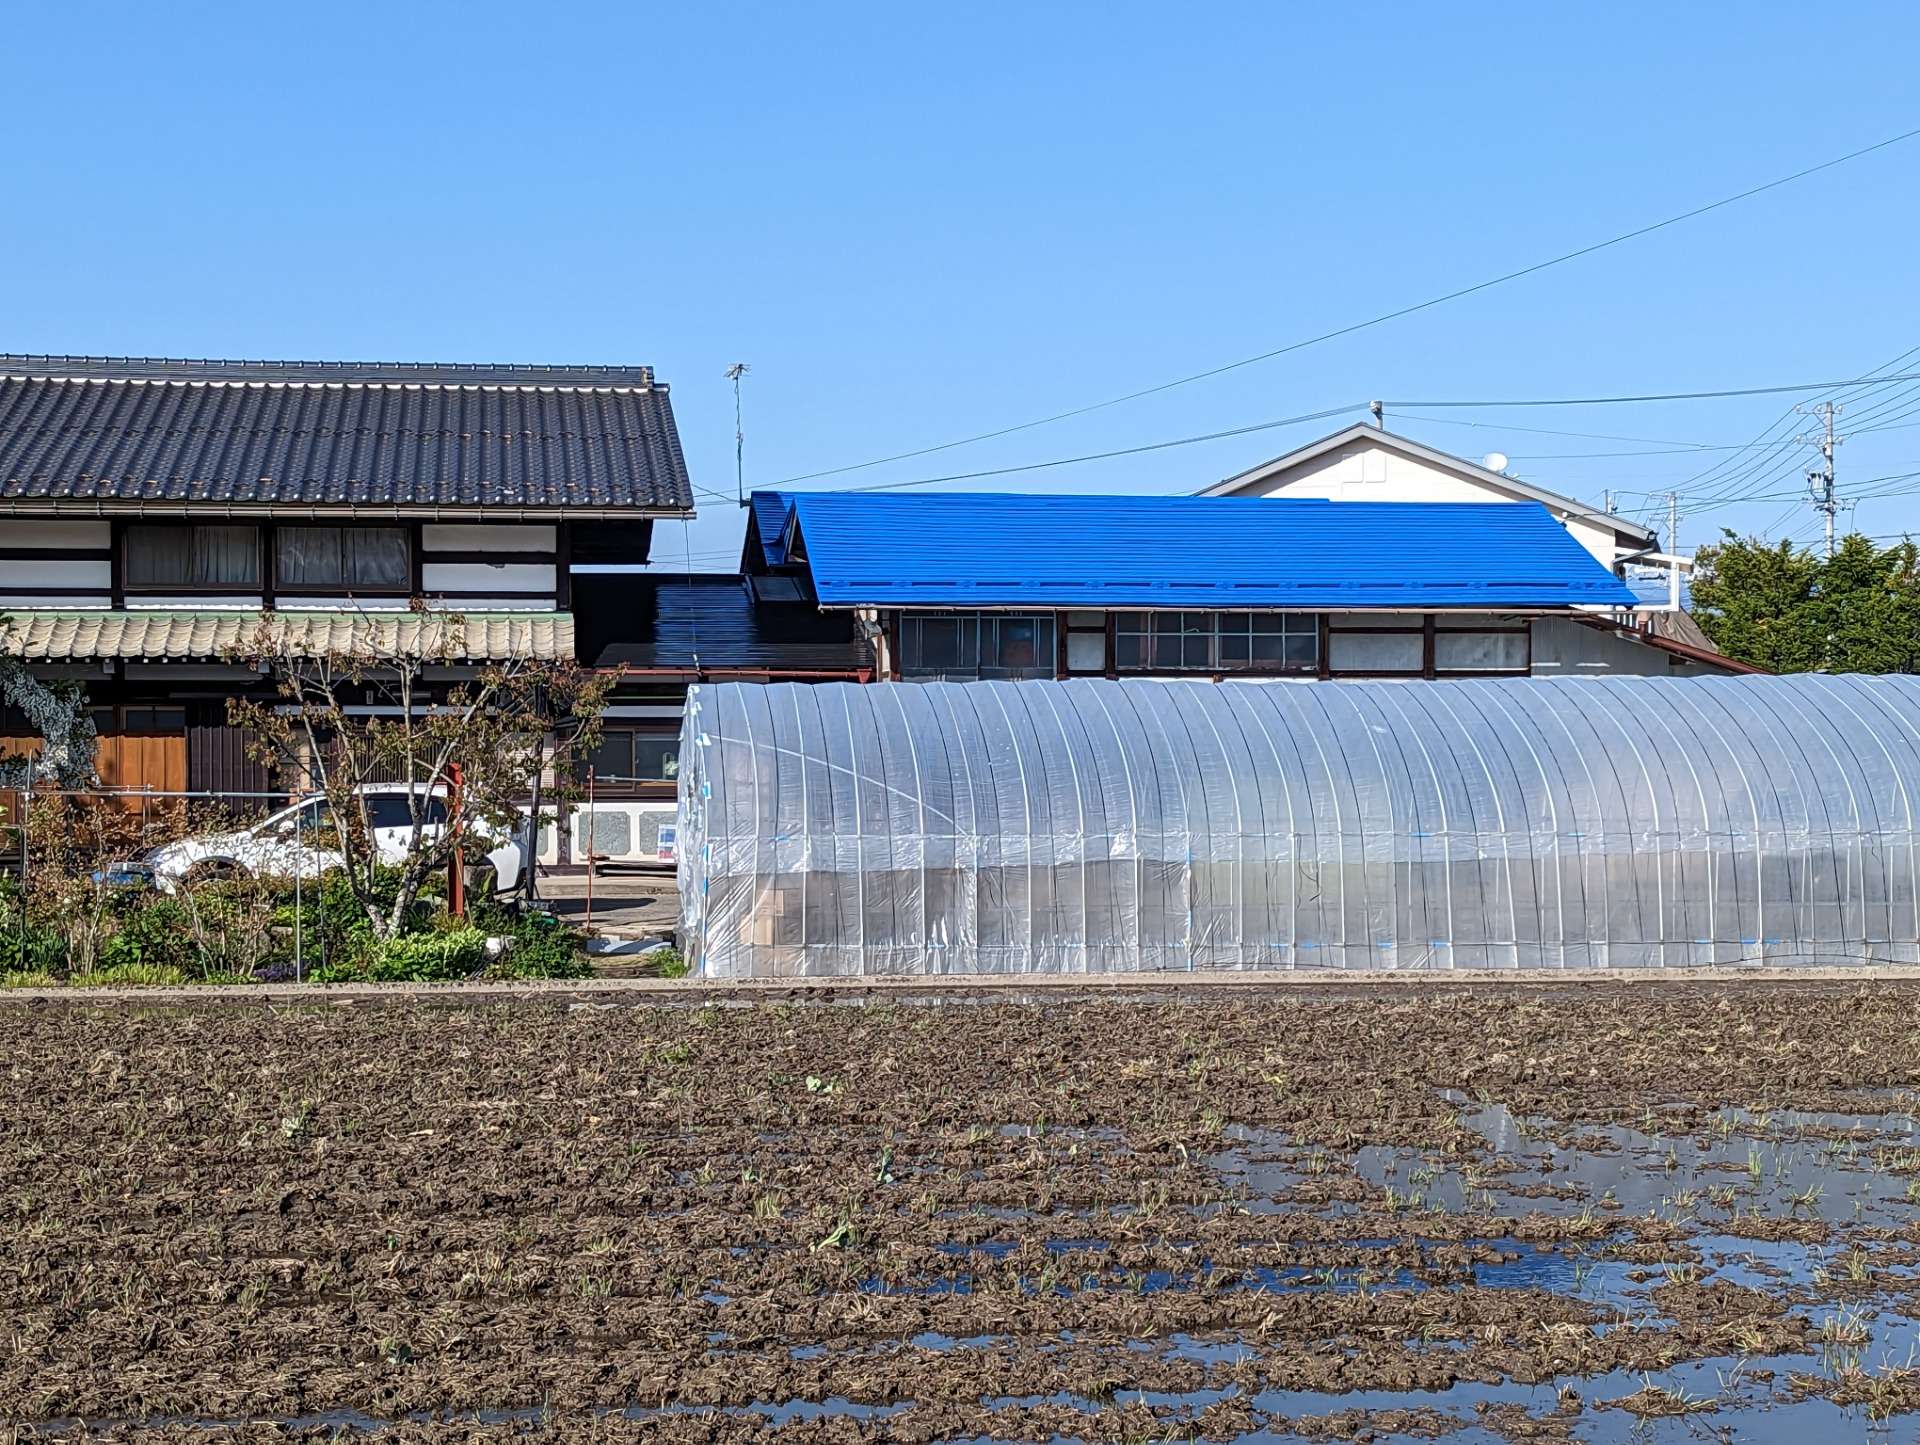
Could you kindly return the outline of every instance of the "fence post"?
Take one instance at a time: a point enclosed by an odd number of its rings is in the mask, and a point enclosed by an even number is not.
[[[454,918],[464,918],[466,914],[464,867],[464,851],[458,844],[462,799],[462,766],[456,761],[449,764],[450,794],[447,827],[455,831],[456,846],[452,855],[449,883],[449,910]]]

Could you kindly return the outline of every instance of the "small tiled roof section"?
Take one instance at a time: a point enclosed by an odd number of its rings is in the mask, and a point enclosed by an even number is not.
[[[566,613],[467,613],[456,619],[445,614],[397,613],[390,615],[333,611],[261,612],[237,609],[221,611],[25,611],[0,615],[0,651],[28,661],[121,660],[204,660],[224,658],[253,644],[264,617],[274,636],[302,655],[374,651],[382,654],[487,661],[520,659],[571,660],[574,648],[573,616]]]
[[[0,500],[408,508],[501,506],[682,515],[692,510],[692,494],[668,393],[649,367],[569,367],[223,361],[0,355]]]
[[[815,592],[823,607],[1223,609],[1568,609],[1579,606],[1631,607],[1633,594],[1537,502],[1451,503],[1341,502],[1268,498],[948,493],[921,495],[803,491],[788,496]]]

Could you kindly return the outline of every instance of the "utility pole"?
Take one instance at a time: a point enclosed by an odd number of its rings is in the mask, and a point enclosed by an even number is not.
[[[1678,531],[1679,521],[1678,492],[1671,491],[1667,494],[1668,506],[1668,526],[1665,540],[1667,553],[1671,559],[1669,563],[1669,611],[1681,611],[1680,567],[1678,560]]]
[[[1822,465],[1807,471],[1812,507],[1825,515],[1825,556],[1831,560],[1835,549],[1835,518],[1842,505],[1836,495],[1834,449],[1845,439],[1834,434],[1834,418],[1845,408],[1828,401],[1810,407],[1798,405],[1794,411],[1819,417],[1825,426],[1823,432],[1795,438],[1796,444],[1817,446],[1821,451]]]
[[[1369,408],[1373,421],[1374,426],[1379,429],[1384,429],[1384,403],[1379,400],[1374,400],[1369,403]]]
[[[746,506],[743,475],[744,438],[741,397],[743,376],[751,370],[747,363],[734,363],[727,368],[725,375],[733,384],[736,416],[736,496],[738,505]]]

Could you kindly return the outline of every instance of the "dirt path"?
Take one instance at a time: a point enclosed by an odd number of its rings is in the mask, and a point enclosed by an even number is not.
[[[542,1002],[699,1004],[713,1002],[833,1001],[1014,998],[1068,1002],[1076,999],[1201,1000],[1269,997],[1528,992],[1544,990],[1632,994],[1763,986],[1770,989],[1920,983],[1920,966],[1811,966],[1791,968],[1696,968],[1640,971],[1570,970],[1442,971],[1427,973],[1313,970],[1073,975],[972,975],[794,979],[679,979],[612,977],[563,981],[479,981],[447,984],[209,985],[157,988],[21,988],[0,990],[0,1005],[133,1003],[204,1006],[313,1003],[355,1004],[398,999],[432,999],[449,1002]]]

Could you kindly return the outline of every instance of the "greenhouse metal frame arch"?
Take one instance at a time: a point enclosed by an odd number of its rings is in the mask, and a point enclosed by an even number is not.
[[[702,685],[690,690],[682,740],[679,857],[683,941],[698,972],[718,977],[1234,969],[1499,969],[1920,961],[1913,803],[1920,786],[1920,678],[1798,676],[1265,684],[1087,680],[1007,683]]]

